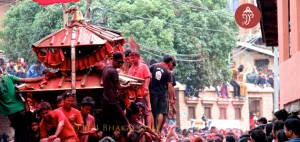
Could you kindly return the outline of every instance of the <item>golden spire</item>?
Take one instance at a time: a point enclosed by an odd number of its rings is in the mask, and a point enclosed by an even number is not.
[[[72,7],[70,8],[64,12],[67,13],[72,13],[73,15],[71,21],[73,23],[79,21],[84,21],[84,18],[81,12],[78,8],[79,7]]]

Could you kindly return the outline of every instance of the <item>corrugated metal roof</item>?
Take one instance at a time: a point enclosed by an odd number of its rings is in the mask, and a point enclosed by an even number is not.
[[[248,43],[242,42],[238,42],[236,43],[238,47],[239,46],[245,47],[252,50],[262,53],[267,55],[274,56],[274,53],[272,51],[268,50],[253,46],[253,45]]]

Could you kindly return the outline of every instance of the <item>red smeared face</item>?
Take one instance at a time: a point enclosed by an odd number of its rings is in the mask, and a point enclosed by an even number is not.
[[[58,102],[57,106],[58,108],[63,106],[63,100],[62,100]]]
[[[46,121],[52,120],[51,119],[51,112],[53,112],[49,109],[45,110],[42,110],[40,113],[40,114],[43,120],[44,119]]]
[[[131,56],[130,58],[130,56],[126,56],[125,59],[126,62],[129,63],[130,63]]]
[[[75,98],[72,96],[70,96],[66,98],[63,100],[63,107],[69,109],[74,106]]]
[[[134,65],[138,65],[138,64],[140,60],[140,58],[136,56],[130,56],[130,63]]]
[[[92,112],[92,107],[88,105],[85,105],[81,107],[81,112],[83,116],[88,116],[86,115],[90,114],[91,110]]]

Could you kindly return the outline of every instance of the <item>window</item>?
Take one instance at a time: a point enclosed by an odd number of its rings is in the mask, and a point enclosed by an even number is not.
[[[237,120],[241,120],[242,119],[241,112],[241,108],[239,107],[237,107],[233,110],[235,110],[235,119]]]
[[[188,120],[192,119],[196,119],[195,114],[195,107],[188,107]]]
[[[269,60],[270,59],[258,59],[260,60],[255,60],[255,67],[256,65],[257,69],[260,69],[261,68],[263,72],[266,72],[268,70]]]
[[[260,100],[263,98],[250,98],[249,96],[248,100],[249,106],[249,110],[250,114],[255,113],[261,114],[260,111],[261,113],[261,108],[262,104],[261,106],[262,101]],[[257,117],[259,117],[258,115]]]
[[[220,119],[227,119],[226,109],[227,108],[224,107],[220,108]]]
[[[204,114],[205,114],[207,119],[212,119],[211,114],[211,107],[204,107]]]

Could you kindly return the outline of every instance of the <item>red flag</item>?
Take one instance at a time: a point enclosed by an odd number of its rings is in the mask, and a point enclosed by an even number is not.
[[[62,3],[77,2],[81,0],[32,0],[35,2],[39,3],[41,5],[48,5]]]
[[[133,51],[137,51],[135,50],[140,49],[140,47],[136,42],[134,38],[130,37],[129,38],[129,48]]]

